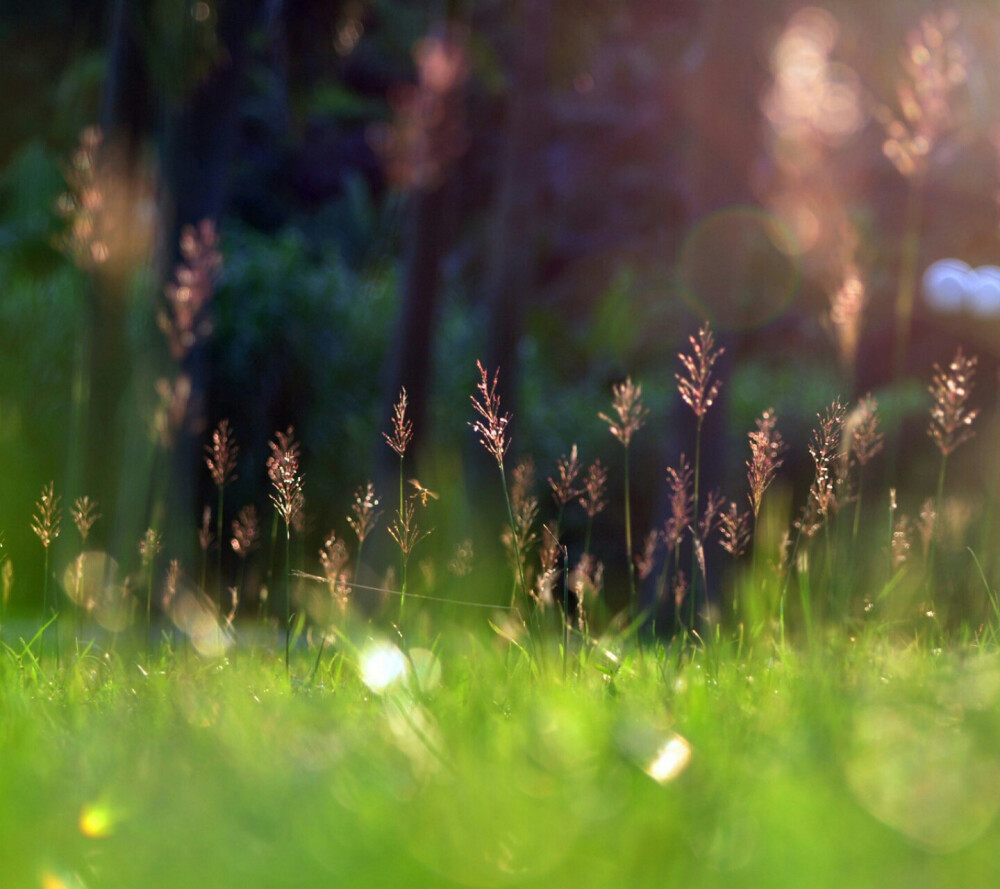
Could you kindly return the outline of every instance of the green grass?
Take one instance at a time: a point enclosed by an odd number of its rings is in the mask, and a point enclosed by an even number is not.
[[[330,647],[315,681],[287,681],[280,649],[242,649],[236,661],[206,661],[189,652],[165,650],[156,668],[140,669],[136,658],[90,650],[42,673],[20,645],[8,648],[0,663],[0,885],[13,887],[444,886],[994,886],[1000,778],[1000,656],[990,647],[970,644],[943,653],[919,643],[888,642],[883,635],[831,636],[806,654],[764,645],[744,651],[719,641],[699,648],[615,646],[617,664],[600,644],[572,658],[566,680],[555,647],[530,656],[493,634],[454,629],[411,655],[422,667],[423,687],[404,677],[378,695],[361,681],[369,630],[360,625],[353,639]],[[648,774],[659,750],[678,737],[691,749],[687,766],[662,784]],[[314,655],[302,647],[293,657],[293,675],[308,676]]]

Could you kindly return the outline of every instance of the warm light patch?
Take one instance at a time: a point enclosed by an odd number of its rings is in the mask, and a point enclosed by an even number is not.
[[[46,869],[41,872],[39,886],[43,889],[85,889],[85,884],[76,874],[58,873]]]
[[[677,778],[685,769],[691,760],[692,752],[690,744],[681,735],[675,735],[662,746],[644,771],[659,784],[665,784]]]
[[[99,839],[107,837],[113,833],[116,820],[111,810],[105,803],[84,804],[79,816],[78,823],[80,832],[88,838]]]
[[[404,654],[395,646],[387,642],[377,642],[370,645],[362,652],[360,662],[361,679],[368,688],[377,694],[382,694],[406,675],[408,663]]]

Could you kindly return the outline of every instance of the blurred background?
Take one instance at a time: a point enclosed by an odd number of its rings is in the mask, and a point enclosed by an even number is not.
[[[693,449],[693,417],[676,396],[677,355],[701,321],[710,320],[724,349],[722,397],[706,421],[705,482],[743,502],[747,433],[764,408],[774,407],[791,450],[784,473],[804,489],[812,469],[805,446],[817,413],[834,398],[877,393],[890,443],[879,480],[913,490],[911,508],[933,492],[937,464],[925,428],[931,365],[949,361],[959,343],[980,358],[977,404],[993,405],[999,329],[1000,16],[994,3],[839,0],[815,8],[781,0],[516,0],[196,0],[58,0],[0,3],[3,102],[0,107],[0,521],[8,553],[37,551],[28,522],[42,485],[53,479],[65,507],[85,493],[100,502],[91,542],[132,566],[145,527],[162,528],[167,555],[195,565],[203,506],[217,503],[202,456],[211,429],[228,417],[241,450],[236,479],[226,492],[225,526],[250,502],[270,519],[265,461],[273,432],[293,426],[303,449],[306,507],[299,559],[306,565],[332,526],[344,537],[353,494],[369,477],[388,496],[398,464],[382,437],[400,386],[406,386],[416,433],[406,472],[441,494],[427,551],[447,556],[482,523],[476,546],[494,547],[502,517],[489,461],[468,426],[477,359],[500,369],[503,405],[514,414],[512,456],[533,455],[542,485],[575,442],[585,465],[597,457],[614,471],[596,547],[611,567],[621,542],[620,449],[596,414],[609,409],[611,384],[633,375],[653,413],[632,449],[637,537],[666,514],[665,468]],[[998,472],[985,427],[952,472],[956,483],[981,487]],[[19,561],[13,599],[32,600],[40,564]],[[65,562],[80,548],[68,518],[53,552]],[[585,517],[566,514],[571,541],[581,537]]]

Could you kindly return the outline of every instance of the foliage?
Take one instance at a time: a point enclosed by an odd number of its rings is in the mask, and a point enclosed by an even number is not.
[[[0,657],[1,758],[0,831],[7,843],[2,872],[10,884],[76,887],[161,886],[272,887],[345,881],[355,887],[396,885],[601,887],[624,882],[632,885],[841,887],[846,872],[854,885],[945,885],[990,885],[996,869],[1000,662],[993,647],[970,645],[937,657],[926,645],[892,646],[875,631],[803,655],[712,645],[684,656],[661,646],[643,653],[607,640],[574,661],[568,679],[541,661],[476,634],[448,632],[433,639],[432,650],[345,637],[329,649],[314,682],[289,687],[272,655],[241,653],[239,662],[201,664],[176,651],[148,670],[92,647],[60,674],[42,673],[17,643]]]
[[[235,224],[224,233],[225,270],[214,300],[215,332],[210,410],[212,418],[229,417],[238,440],[246,441],[250,453],[259,455],[274,429],[293,424],[300,433],[309,461],[308,497],[317,504],[342,501],[370,471],[373,431],[380,427],[381,357],[387,350],[396,303],[394,270],[386,265],[355,272],[344,263],[334,247],[313,248],[298,231],[290,229],[272,238]]]

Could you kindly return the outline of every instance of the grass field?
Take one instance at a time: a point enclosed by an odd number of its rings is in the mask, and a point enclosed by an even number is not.
[[[695,458],[667,470],[671,517],[640,546],[633,543],[629,503],[629,444],[647,420],[640,386],[628,380],[614,387],[609,429],[624,447],[624,553],[629,553],[626,606],[614,616],[603,588],[603,569],[589,554],[591,522],[605,508],[608,472],[597,461],[585,472],[574,447],[549,480],[559,517],[543,527],[530,463],[504,468],[510,436],[492,377],[481,366],[473,427],[497,466],[506,504],[506,564],[449,565],[450,577],[408,571],[410,556],[425,536],[416,517],[436,492],[403,488],[410,432],[403,393],[386,439],[400,459],[398,506],[388,530],[399,549],[399,588],[387,574],[377,610],[359,608],[361,551],[379,516],[372,486],[359,490],[348,522],[358,541],[355,557],[333,532],[318,553],[322,577],[291,546],[304,485],[293,430],[276,435],[266,467],[273,489],[270,546],[260,547],[260,519],[243,512],[233,524],[232,550],[244,561],[256,547],[266,554],[278,603],[245,601],[243,564],[237,586],[208,595],[206,544],[198,584],[177,563],[155,570],[162,539],[153,527],[140,537],[141,570],[117,582],[111,556],[86,550],[64,566],[49,562],[63,514],[52,484],[44,487],[31,522],[45,564],[41,616],[0,611],[0,887],[78,887],[554,886],[987,886],[995,883],[1000,797],[1000,657],[989,520],[958,526],[945,482],[948,456],[971,437],[978,411],[967,406],[976,362],[962,355],[932,377],[930,435],[941,454],[937,491],[912,522],[890,501],[862,512],[863,470],[884,445],[874,399],[863,399],[851,413],[837,400],[821,413],[809,447],[816,475],[796,519],[770,491],[785,450],[773,412],[765,412],[749,436],[749,512],[698,487],[701,420],[717,393],[712,334],[706,326],[695,340],[678,389],[698,418]],[[205,460],[222,497],[238,451],[224,422],[214,431]],[[560,525],[567,506],[587,514],[586,542],[572,572]],[[720,600],[709,603],[705,548],[711,540],[732,556]],[[83,545],[98,514],[94,503],[79,497],[70,511]],[[653,631],[652,591],[659,606],[673,599],[672,625]]]
[[[558,648],[528,652],[489,632],[457,631],[435,638],[432,651],[369,637],[363,627],[328,648],[312,681],[313,653],[293,650],[290,681],[279,650],[241,648],[224,660],[204,661],[181,646],[147,668],[142,654],[65,653],[61,671],[44,670],[14,644],[0,662],[0,882],[4,887],[453,886],[987,886],[995,883],[1000,799],[1000,659],[992,646],[969,644],[943,652],[916,641],[891,643],[876,628],[856,638],[834,634],[805,653],[769,644],[742,651],[727,642],[638,646],[599,642],[573,652],[565,678]]]

